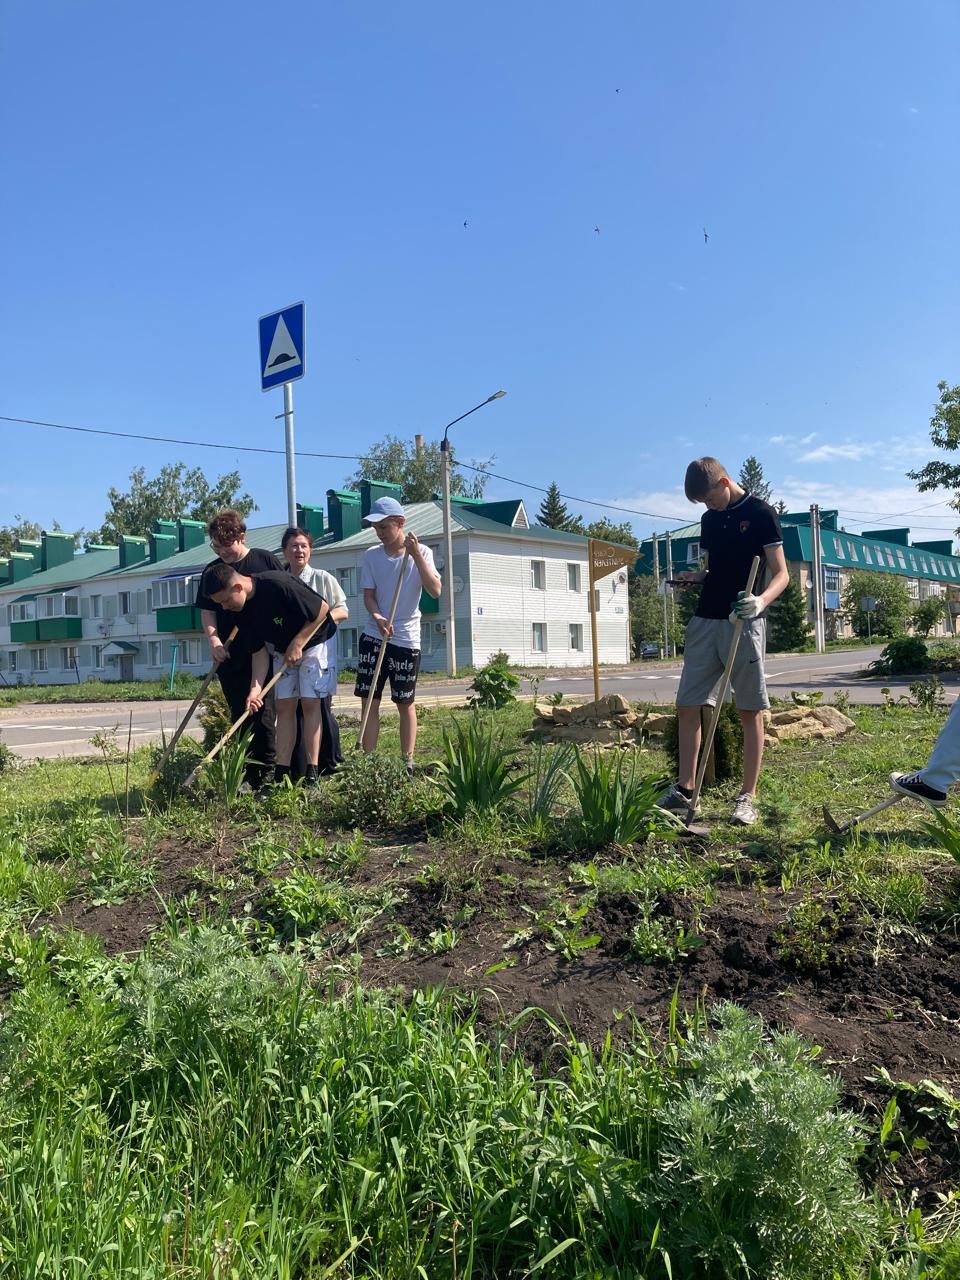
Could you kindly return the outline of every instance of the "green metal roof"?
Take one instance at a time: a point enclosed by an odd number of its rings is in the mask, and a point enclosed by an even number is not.
[[[586,549],[587,538],[583,535],[552,529],[539,525],[528,528],[512,527],[478,514],[469,506],[451,503],[451,528],[454,533],[473,532],[523,540],[557,542]],[[407,504],[405,508],[405,527],[421,538],[441,537],[443,533],[443,520],[442,505],[437,502]],[[323,551],[364,549],[377,543],[376,533],[370,528],[366,528],[338,542],[324,540],[315,544],[314,551]]]
[[[21,590],[25,586],[29,586],[31,596],[51,593],[78,585],[98,576],[116,571],[119,563],[119,549],[114,547],[103,551],[86,552],[74,556],[72,560],[42,572],[33,574],[17,583],[4,584],[7,588]]]
[[[146,577],[155,578],[177,576],[178,572],[185,574],[203,567],[215,558],[209,545],[206,541],[198,546],[155,562],[141,561],[119,572],[124,579],[131,577]],[[247,529],[246,540],[247,546],[270,550],[279,556],[281,539],[288,526],[285,522]]]
[[[911,578],[937,580],[960,586],[960,558],[953,555],[937,554],[921,548],[845,532],[821,529],[820,539],[823,562],[825,566],[880,572]],[[812,540],[809,526],[784,524],[783,528],[785,555],[788,561],[812,561]]]

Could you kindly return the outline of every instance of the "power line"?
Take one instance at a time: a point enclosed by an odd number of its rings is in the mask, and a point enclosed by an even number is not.
[[[29,425],[72,432],[163,443],[171,443],[193,447],[226,450],[232,452],[242,452],[277,455],[284,455],[286,450],[251,446],[200,441],[67,425],[0,415],[0,421]],[[358,456],[314,452],[297,449],[297,455],[303,457],[334,459],[356,461],[360,460]]]
[[[637,515],[683,525],[695,523],[695,521],[624,507],[563,493],[559,493],[562,499],[632,515]],[[456,466],[499,479],[511,484],[546,494],[549,490],[544,487],[521,481],[490,471],[483,467],[477,467],[457,460]]]

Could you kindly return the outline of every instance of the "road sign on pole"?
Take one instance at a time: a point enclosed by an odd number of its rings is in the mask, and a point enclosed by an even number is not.
[[[305,369],[305,304],[301,302],[264,316],[259,319],[259,333],[261,389],[265,391],[303,377]]]
[[[293,395],[291,383],[305,375],[305,304],[301,302],[259,318],[259,334],[261,389],[265,391],[283,385],[284,411],[285,435],[288,525],[296,526],[296,500]]]

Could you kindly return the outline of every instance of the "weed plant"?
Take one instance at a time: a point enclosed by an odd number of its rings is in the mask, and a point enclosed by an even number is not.
[[[516,693],[520,682],[518,677],[505,662],[493,658],[475,674],[469,687],[470,695],[467,702],[476,710],[497,710],[516,700]]]
[[[232,808],[238,800],[250,757],[252,737],[252,731],[249,727],[242,730],[226,743],[208,767],[209,771],[208,777],[227,809]]]
[[[333,800],[334,816],[339,824],[348,828],[400,827],[415,819],[424,817],[432,809],[429,788],[421,782],[411,780],[402,759],[388,754],[353,751],[346,754],[343,762],[334,776],[329,794]]]
[[[443,736],[444,755],[434,781],[444,799],[444,812],[457,819],[462,819],[471,811],[481,811],[501,808],[524,784],[526,776],[513,770],[513,753],[504,750],[502,736],[496,732],[492,721],[476,715],[464,721],[455,721],[453,734],[445,730]]]
[[[576,769],[572,781],[579,811],[572,823],[572,840],[576,848],[590,850],[612,845],[628,845],[677,830],[681,826],[680,820],[656,805],[667,785],[669,780],[660,774],[638,774],[635,757],[626,766],[624,753],[594,753],[590,762],[578,751],[575,758]]]
[[[874,1254],[878,1216],[857,1182],[860,1125],[839,1108],[837,1086],[795,1036],[765,1037],[757,1020],[737,1010],[722,1010],[716,1034],[702,1027],[657,1051],[641,1037],[597,1055],[571,1042],[561,1075],[542,1077],[505,1047],[479,1036],[471,1011],[428,991],[404,1003],[350,988],[341,998],[309,988],[291,959],[249,953],[235,933],[182,925],[134,964],[79,954],[73,962],[35,959],[0,1029],[0,1256],[4,1273],[39,1280],[159,1280],[175,1275],[271,1280],[341,1275],[396,1280],[401,1276],[676,1277],[813,1280],[857,1275]],[[527,1014],[505,1032],[521,1033]]]
[[[523,815],[526,827],[531,839],[543,842],[549,837],[562,795],[571,785],[570,773],[575,764],[576,754],[574,749],[569,743],[556,748],[547,748],[539,742],[532,754],[524,799]]]

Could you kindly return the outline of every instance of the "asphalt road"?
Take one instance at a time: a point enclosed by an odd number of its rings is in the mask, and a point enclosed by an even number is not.
[[[131,741],[135,747],[161,739],[161,724],[168,738],[188,708],[189,702],[162,702],[54,705],[22,704],[14,708],[0,709],[0,737],[15,753],[26,758],[97,754],[90,738],[101,732],[115,733],[118,746],[125,748],[132,715]],[[854,703],[882,703],[882,689],[888,686],[894,695],[908,691],[911,678],[858,679],[855,674],[878,654],[878,648],[840,651],[824,655],[798,655],[768,658],[765,666],[769,693],[788,698],[791,691],[822,690],[827,700],[843,689]],[[601,692],[620,692],[632,700],[667,703],[674,702],[681,664],[653,663],[601,674]],[[422,705],[450,705],[464,702],[470,681],[424,681],[417,692]],[[542,697],[559,691],[585,699],[592,695],[592,675],[580,671],[570,674],[546,674],[540,683]],[[355,713],[359,705],[348,685],[342,685],[335,704],[338,712]],[[951,702],[960,690],[960,681],[948,680],[946,692]],[[188,732],[197,737],[201,736],[196,720]],[[532,688],[524,679],[521,691],[528,695]]]

